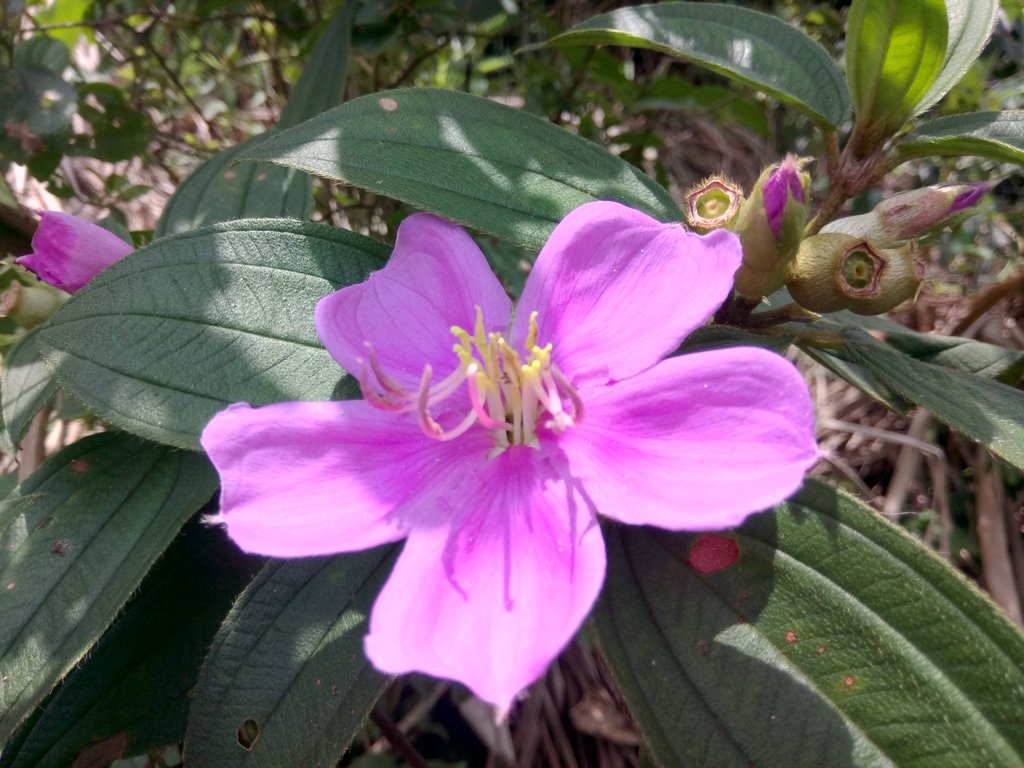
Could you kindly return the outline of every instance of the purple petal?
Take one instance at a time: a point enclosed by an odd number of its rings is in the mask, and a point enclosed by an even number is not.
[[[975,205],[981,197],[985,195],[995,184],[987,182],[976,182],[963,185],[962,189],[957,194],[950,206],[947,215],[950,215]]]
[[[527,334],[527,321],[532,311],[538,311],[539,344],[553,343],[553,360],[573,381],[623,379],[649,367],[678,346],[680,340],[701,323],[720,305],[732,289],[733,276],[743,257],[736,236],[721,229],[703,237],[687,231],[680,224],[664,224],[640,212],[614,202],[592,202],[575,209],[557,226],[536,261],[517,309],[513,333],[514,344],[521,347]]]
[[[77,291],[104,269],[128,255],[134,250],[132,246],[111,232],[97,225],[62,212],[44,211],[37,230],[32,239],[33,252],[15,260],[18,264],[34,273],[42,280],[70,293]]]
[[[793,365],[775,354],[756,348],[732,348],[690,354],[665,360],[650,371],[610,386],[581,391],[587,407],[584,422],[566,431],[559,440],[573,470],[601,514],[629,523],[654,525],[671,530],[713,530],[737,525],[750,513],[784,500],[799,487],[805,472],[817,459],[812,402],[805,384]]]
[[[202,433],[201,442],[221,477],[221,512],[213,521],[224,524],[229,534],[244,551],[278,557],[299,557],[360,550],[404,537],[411,525],[436,518],[438,499],[452,485],[462,482],[467,466],[483,460],[492,440],[484,430],[476,430],[455,441],[442,444],[423,435],[412,416],[380,413],[361,400],[340,402],[288,402],[253,408],[243,404],[232,405],[215,416]]]
[[[517,693],[537,679],[577,631],[599,593],[605,570],[604,541],[587,508],[569,504],[562,484],[549,478],[539,451],[518,446],[481,465],[476,488],[467,489],[462,521],[453,525],[414,529],[373,609],[366,645],[368,658],[382,671],[396,674],[417,671],[462,682],[480,697],[505,709]]]
[[[419,213],[409,216],[399,227],[395,248],[387,265],[361,284],[344,288],[322,299],[316,309],[316,328],[326,348],[342,367],[358,376],[359,360],[366,357],[365,341],[372,343],[384,370],[398,383],[415,390],[426,363],[433,365],[435,375],[445,375],[457,366],[451,327],[457,325],[473,332],[476,305],[482,308],[487,329],[505,331],[509,321],[512,303],[491,270],[478,246],[461,227],[428,214]]]

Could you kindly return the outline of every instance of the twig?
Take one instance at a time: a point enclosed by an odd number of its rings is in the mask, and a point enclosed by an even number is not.
[[[395,749],[409,764],[413,768],[429,768],[428,764],[402,732],[397,727],[393,721],[379,710],[375,708],[370,711],[370,718]]]
[[[963,335],[972,324],[999,302],[1018,293],[1024,292],[1024,269],[1020,269],[1008,279],[1000,283],[986,287],[975,294],[971,300],[967,314],[963,317],[953,326],[951,334],[956,336]]]
[[[993,462],[989,453],[983,446],[977,446],[974,468],[976,484],[976,506],[977,522],[976,526],[985,585],[992,598],[1017,625],[1024,626],[1024,617],[1011,563],[1006,531],[1005,512],[1005,491],[999,466]]]
[[[52,408],[48,405],[37,412],[31,423],[24,439],[18,452],[18,474],[19,482],[23,481],[35,471],[45,460],[45,442]]]
[[[917,475],[922,454],[915,445],[904,444],[900,449],[885,497],[883,512],[892,521],[898,520],[910,487]],[[906,435],[918,441],[923,441],[924,434],[931,424],[931,414],[926,410],[920,407],[914,414]]]

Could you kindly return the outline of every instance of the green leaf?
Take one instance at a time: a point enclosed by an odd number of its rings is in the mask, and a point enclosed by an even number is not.
[[[861,366],[854,364],[827,350],[804,343],[800,347],[806,354],[837,376],[860,390],[884,406],[898,413],[904,413],[912,406],[883,383],[879,381]]]
[[[1019,468],[1024,468],[1024,392],[983,377],[920,362],[877,341],[863,330],[849,327],[842,332],[850,357],[907,400],[927,408],[939,420],[961,431],[965,436],[988,447],[991,451]]]
[[[663,220],[680,220],[682,215],[668,193],[633,166],[585,140],[532,115],[483,98],[452,91],[425,88],[387,91],[358,98],[275,136],[246,154],[243,159],[265,160],[345,182],[389,196],[538,251],[557,222],[577,206],[596,199],[617,200],[643,210]]]
[[[681,347],[681,352],[685,353],[741,346],[753,346],[765,348],[780,354],[784,354],[795,340],[795,335],[762,335],[743,329],[726,325],[713,324],[699,327],[687,337]]]
[[[1012,386],[1017,383],[1024,371],[1024,352],[1018,350],[961,337],[942,336],[915,332],[883,315],[875,316],[861,316],[845,310],[825,315],[817,324],[832,329],[837,333],[848,327],[858,327],[875,331],[874,335],[894,348],[920,361],[971,374],[976,374],[997,380]]]
[[[739,560],[722,570],[702,574],[687,564],[697,537],[629,526],[607,527],[608,577],[595,614],[599,641],[657,763],[672,768],[695,766],[907,766],[1014,766],[1024,764],[1024,734],[1019,715],[1024,709],[1024,639],[984,595],[909,535],[882,519],[876,511],[820,483],[811,481],[791,500],[755,517],[729,536],[738,544]]]
[[[846,119],[850,110],[850,98],[842,73],[822,46],[776,17],[742,7],[711,3],[672,2],[623,8],[594,17],[549,40],[545,45],[620,45],[651,49],[700,65],[726,77],[754,87],[805,113],[820,124],[834,128]]]
[[[992,33],[999,8],[999,0],[945,0],[948,19],[948,37],[947,48],[940,73],[916,107],[915,114],[923,112],[939,101],[963,76],[980,55]]]
[[[21,42],[15,47],[12,62],[14,67],[23,68],[48,70],[59,77],[64,69],[70,64],[71,53],[67,45],[60,40],[46,35],[36,35]]]
[[[214,642],[197,684],[184,749],[195,765],[219,766],[335,766],[388,682],[370,666],[362,651],[369,609],[388,575],[397,547],[390,546],[356,554],[271,562],[239,599]]]
[[[42,360],[36,341],[39,326],[26,332],[4,358],[0,378],[0,411],[2,415],[2,433],[0,437],[0,448],[10,453],[19,445],[36,413],[47,403],[57,390],[57,383],[51,371]]]
[[[198,678],[200,663],[235,598],[251,579],[263,560],[243,555],[221,530],[196,521],[189,523],[150,572],[120,618],[103,637],[84,662],[75,667],[45,706],[1,753],[0,768],[56,768],[84,764],[94,765],[183,741],[192,689]]]
[[[155,232],[157,239],[170,234],[190,231],[209,224],[243,218],[279,217],[308,219],[312,204],[312,181],[306,174],[287,168],[259,166],[251,163],[235,164],[239,156],[258,146],[274,134],[264,134],[247,140],[232,148],[219,153],[199,167],[180,185],[165,206]]]
[[[1009,110],[1005,111],[969,113],[940,118],[922,125],[910,133],[897,146],[900,158],[907,159],[918,157],[975,155],[1012,163],[1024,164],[1024,110]]]
[[[166,205],[156,228],[156,236],[189,231],[209,224],[243,218],[280,217],[308,219],[312,208],[312,183],[308,175],[289,168],[256,165],[251,163],[235,164],[239,157],[254,149],[277,132],[254,137],[216,155],[201,166],[179,186]],[[319,38],[283,112],[279,124],[281,128],[290,127],[342,101],[351,42],[351,25],[357,2],[349,0],[334,16],[325,31]]]
[[[158,441],[185,447],[198,447],[198,436],[213,414],[235,401],[258,405],[282,400],[330,400],[344,373],[321,346],[313,324],[315,303],[334,289],[364,280],[371,270],[381,267],[388,248],[370,239],[331,227],[279,220],[246,220],[161,239],[103,271],[54,315],[37,336],[39,346],[61,383],[103,418],[123,428]]]
[[[866,149],[896,133],[929,91],[941,71],[947,48],[948,24],[944,0],[854,0],[850,8],[846,44],[847,74],[857,122],[857,136]]]
[[[86,438],[59,452],[21,485],[16,493],[0,503],[0,640],[0,734],[1,743],[84,654],[108,626],[183,524],[215,491],[217,477],[204,457],[144,442],[122,434],[108,433]]]

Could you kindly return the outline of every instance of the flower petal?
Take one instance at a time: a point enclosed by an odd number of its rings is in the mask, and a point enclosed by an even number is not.
[[[320,300],[315,312],[316,328],[326,348],[342,367],[358,376],[361,359],[366,357],[365,341],[372,343],[384,370],[398,383],[410,389],[416,389],[425,364],[432,364],[435,375],[445,375],[456,367],[451,328],[454,324],[473,332],[476,305],[482,309],[487,330],[506,330],[511,312],[511,302],[476,243],[461,227],[425,213],[409,215],[400,225],[393,253],[387,265],[361,284],[346,287]]]
[[[538,311],[539,344],[552,343],[554,361],[576,384],[586,380],[620,380],[647,369],[671,351],[721,304],[729,293],[742,256],[736,236],[720,229],[704,237],[687,231],[680,224],[666,224],[618,203],[601,201],[581,205],[562,220],[542,249],[526,284],[517,311],[512,338],[518,348],[524,344],[530,312]]]
[[[466,467],[483,460],[492,441],[484,430],[474,430],[456,441],[440,443],[423,435],[412,416],[380,413],[361,400],[338,402],[289,402],[254,408],[238,403],[217,414],[204,430],[200,440],[221,476],[221,513],[212,520],[225,525],[229,534],[244,551],[278,557],[299,557],[360,550],[402,538],[414,523],[435,519],[437,500],[453,482],[462,482]]]
[[[625,381],[580,392],[586,403],[586,419],[558,439],[573,471],[601,514],[629,523],[654,525],[671,530],[713,530],[737,525],[750,513],[784,500],[799,487],[805,472],[819,457],[814,438],[813,408],[806,385],[792,364],[779,356],[757,348],[732,348],[690,354],[665,360],[651,370]]]
[[[511,448],[481,467],[476,487],[468,488],[462,518],[446,526],[413,529],[396,566],[373,608],[366,648],[369,659],[382,671],[395,674],[417,671],[462,682],[481,698],[506,709],[517,693],[541,676],[551,661],[574,636],[598,595],[605,571],[605,552],[600,530],[586,506],[577,506],[539,452],[522,446]]]
[[[43,211],[41,215],[39,226],[32,239],[33,252],[15,260],[18,264],[33,272],[42,280],[70,293],[77,291],[105,268],[128,255],[134,250],[132,246],[110,231],[100,226],[68,214],[54,211]]]

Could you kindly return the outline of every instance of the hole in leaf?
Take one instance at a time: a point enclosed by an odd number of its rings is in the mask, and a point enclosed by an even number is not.
[[[238,743],[247,751],[251,750],[258,739],[260,735],[260,727],[257,721],[252,718],[248,718],[243,721],[236,734]]]

